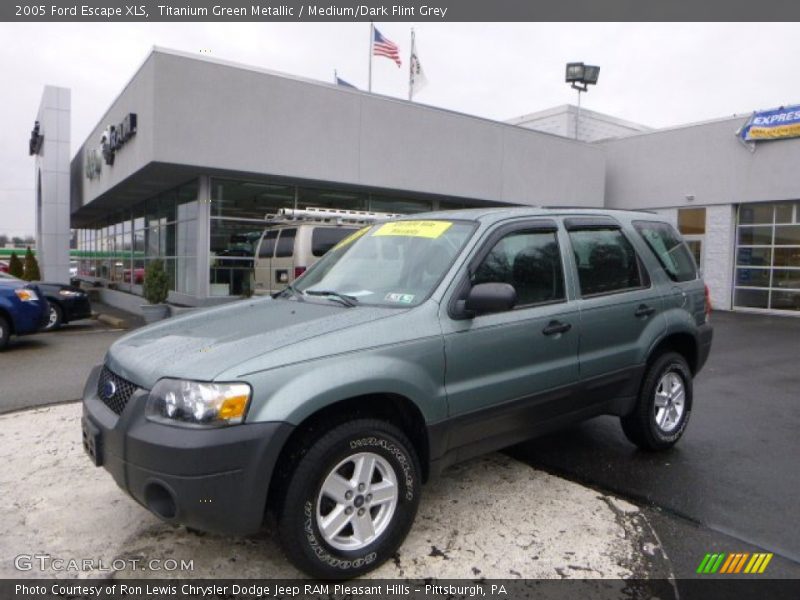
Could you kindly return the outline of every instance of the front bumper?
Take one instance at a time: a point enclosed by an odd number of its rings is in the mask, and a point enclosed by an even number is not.
[[[234,535],[245,535],[257,532],[261,528],[271,476],[281,450],[294,427],[280,422],[237,425],[211,429],[192,429],[151,422],[144,417],[147,390],[135,391],[119,417],[97,395],[97,384],[101,367],[95,367],[90,374],[83,394],[83,424],[84,444],[93,459],[109,471],[118,485],[149,510],[166,521],[181,524],[201,530]]]

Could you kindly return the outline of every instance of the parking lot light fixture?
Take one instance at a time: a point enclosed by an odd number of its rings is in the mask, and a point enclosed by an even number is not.
[[[581,102],[581,92],[587,92],[589,85],[596,85],[599,78],[600,67],[593,65],[586,65],[580,61],[566,64],[565,81],[570,84],[573,89],[577,90],[578,94],[577,111],[575,123],[575,139],[578,140]]]

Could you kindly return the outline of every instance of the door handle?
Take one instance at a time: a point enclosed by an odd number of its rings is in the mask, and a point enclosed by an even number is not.
[[[571,328],[571,324],[553,320],[542,330],[542,334],[546,336],[550,336],[554,335],[568,332]]]
[[[636,317],[646,317],[651,315],[655,313],[656,309],[645,304],[640,304],[634,313]]]

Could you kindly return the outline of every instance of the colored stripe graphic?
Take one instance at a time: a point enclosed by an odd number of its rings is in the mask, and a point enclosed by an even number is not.
[[[757,574],[764,573],[767,566],[773,557],[773,553],[706,553],[695,573],[702,574],[737,574],[741,573],[748,574]]]

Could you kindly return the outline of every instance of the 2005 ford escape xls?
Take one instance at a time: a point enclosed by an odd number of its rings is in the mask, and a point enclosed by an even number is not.
[[[434,213],[375,224],[345,238],[291,286],[272,298],[252,299],[164,321],[129,334],[112,345],[103,365],[93,369],[84,393],[83,437],[87,453],[140,503],[165,520],[202,530],[241,534],[257,532],[266,514],[272,514],[287,558],[306,573],[323,578],[352,577],[378,566],[397,550],[413,523],[424,481],[455,462],[510,445],[566,424],[604,414],[619,415],[626,437],[645,450],[664,450],[676,443],[685,430],[692,408],[692,381],[707,359],[712,339],[708,295],[689,250],[671,225],[654,214],[617,211],[496,208]]]

